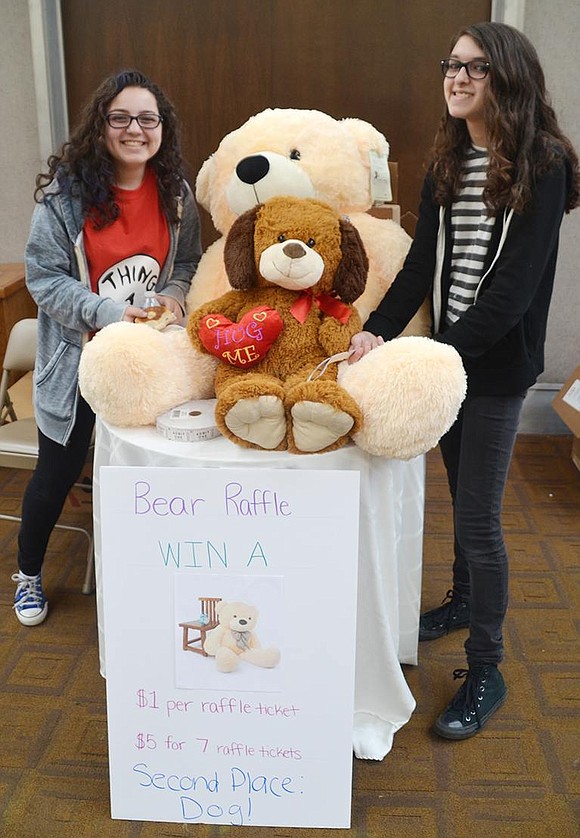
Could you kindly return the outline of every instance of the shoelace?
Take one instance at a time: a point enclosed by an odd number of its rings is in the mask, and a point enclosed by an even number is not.
[[[448,630],[451,625],[452,620],[461,604],[462,600],[456,595],[451,588],[447,593],[444,602],[449,602],[450,606],[448,610],[447,619],[447,624]]]
[[[447,610],[446,615],[447,619],[446,621],[448,630],[450,625],[453,614],[453,610],[454,594],[452,589],[449,589],[446,594],[442,602],[441,609],[444,614],[444,610],[447,606],[448,603],[450,606]]]
[[[13,582],[18,582],[18,586],[16,592],[16,601],[12,608],[22,607],[24,599],[26,603],[32,607],[42,607],[43,601],[43,593],[39,579],[23,579],[17,574],[13,574],[11,578]]]
[[[449,589],[441,602],[443,603],[433,612],[433,620],[443,618],[448,630],[455,615],[456,611],[462,600],[456,595],[452,589]]]
[[[483,696],[480,692],[483,685],[487,679],[486,670],[477,671],[466,669],[457,669],[452,672],[454,680],[465,678],[466,680],[457,693],[452,701],[452,705],[453,709],[462,711],[466,722],[470,722],[472,718],[475,718],[479,729],[481,725],[478,712],[478,704]]]

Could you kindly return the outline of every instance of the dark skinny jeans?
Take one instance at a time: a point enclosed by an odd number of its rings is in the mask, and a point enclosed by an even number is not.
[[[453,591],[470,602],[470,631],[465,645],[468,665],[498,664],[503,658],[503,625],[508,603],[508,560],[501,523],[502,503],[522,405],[525,393],[515,395],[467,397],[453,426],[439,443],[447,473],[454,511],[454,546]]]
[[[95,420],[94,414],[86,402],[79,396],[76,420],[70,439],[66,446],[55,442],[38,430],[39,452],[37,464],[23,497],[22,506],[22,521],[18,538],[18,566],[23,573],[33,576],[40,573],[50,535],[58,520],[70,489],[78,479],[86,460]]]

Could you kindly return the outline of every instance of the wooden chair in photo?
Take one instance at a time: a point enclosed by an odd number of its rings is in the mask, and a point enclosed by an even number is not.
[[[204,644],[207,632],[218,626],[218,620],[216,612],[217,603],[222,599],[218,597],[199,597],[200,607],[200,614],[207,618],[207,622],[200,619],[193,621],[182,622],[178,624],[183,630],[182,647],[184,651],[190,651],[195,652],[207,657],[208,656],[204,649]]]

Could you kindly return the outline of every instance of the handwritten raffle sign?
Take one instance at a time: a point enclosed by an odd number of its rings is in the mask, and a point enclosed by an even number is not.
[[[102,551],[112,818],[134,820],[260,826],[347,828],[350,824],[356,594],[358,550],[359,476],[351,471],[269,470],[105,467],[101,469]]]

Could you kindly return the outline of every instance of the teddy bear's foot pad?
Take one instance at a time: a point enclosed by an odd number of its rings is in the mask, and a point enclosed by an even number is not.
[[[225,423],[229,430],[237,437],[268,450],[275,449],[286,436],[286,422],[283,402],[277,397],[273,395],[263,395],[255,399],[241,399],[229,410],[224,418]]]
[[[309,453],[321,451],[334,443],[349,433],[354,424],[354,420],[352,416],[327,404],[311,401],[302,401],[295,404],[291,410],[293,422],[293,435],[296,448],[301,451]]]

